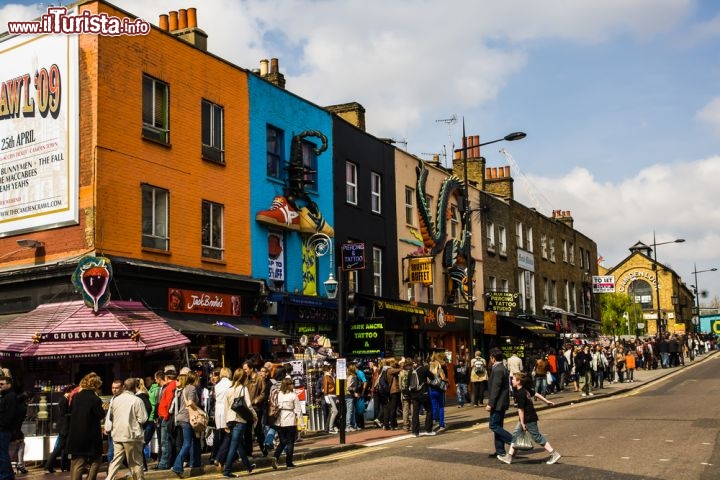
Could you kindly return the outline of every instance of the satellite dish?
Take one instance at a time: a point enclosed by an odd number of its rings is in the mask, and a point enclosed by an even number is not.
[[[308,340],[309,342],[307,335],[302,335],[299,340],[300,344],[304,347],[308,345]]]

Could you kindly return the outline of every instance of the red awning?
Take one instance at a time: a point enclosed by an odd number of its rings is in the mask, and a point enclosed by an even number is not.
[[[0,357],[32,357],[41,360],[102,358],[124,356],[134,353],[148,353],[175,348],[190,343],[189,339],[168,325],[164,319],[145,307],[139,302],[113,301],[96,313],[81,301],[41,305],[34,310],[16,317],[0,326]]]

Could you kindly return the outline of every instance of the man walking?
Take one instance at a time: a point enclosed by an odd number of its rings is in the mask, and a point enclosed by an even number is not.
[[[486,408],[489,413],[489,428],[494,434],[495,452],[489,456],[494,457],[498,455],[504,456],[506,453],[505,444],[510,444],[512,440],[512,436],[508,431],[504,429],[504,420],[506,411],[509,407],[509,373],[503,362],[503,356],[502,352],[498,350],[491,355],[491,364],[488,385],[489,383],[488,404]]]
[[[111,434],[113,441],[114,455],[110,463],[107,476],[108,480],[114,480],[116,474],[121,467],[124,458],[125,458],[134,480],[144,480],[143,465],[144,425],[148,417],[146,406],[136,393],[138,387],[136,378],[129,378],[124,381],[124,391],[114,398],[109,408],[108,414],[112,421]]]
[[[173,429],[174,425],[174,421],[173,414],[170,410],[175,394],[175,390],[177,385],[176,376],[176,371],[171,369],[166,369],[164,385],[161,386],[161,390],[160,399],[158,405],[158,416],[160,420],[161,441],[162,443],[161,451],[156,469],[161,470],[169,470],[175,457]]]
[[[483,401],[488,385],[488,380],[487,365],[482,355],[482,351],[476,351],[474,357],[470,363],[471,368],[470,379],[472,388],[471,397],[471,402],[477,407],[483,405]]]

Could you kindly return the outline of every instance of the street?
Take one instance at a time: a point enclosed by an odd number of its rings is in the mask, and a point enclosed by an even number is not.
[[[720,360],[717,356],[623,395],[569,406],[542,410],[540,414],[540,429],[563,456],[557,465],[545,465],[546,452],[539,447],[516,458],[512,465],[505,465],[487,455],[492,452],[492,438],[486,424],[458,430],[451,429],[437,436],[406,439],[299,463],[299,468],[290,471],[261,469],[258,476],[277,478],[301,478],[378,479],[463,479],[474,478],[515,479],[523,478],[594,479],[659,479],[708,480],[718,478],[720,409],[717,397],[720,392],[720,379],[717,374]],[[505,425],[511,430],[517,420],[511,417]],[[217,474],[206,478],[218,478]]]

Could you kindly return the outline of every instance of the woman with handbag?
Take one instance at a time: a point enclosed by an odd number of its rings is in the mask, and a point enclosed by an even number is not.
[[[289,469],[296,467],[293,462],[294,446],[297,439],[298,429],[298,421],[302,421],[302,412],[300,402],[293,388],[293,381],[290,377],[286,377],[281,383],[278,395],[278,404],[280,408],[280,412],[276,424],[278,428],[280,442],[275,451],[271,460],[273,469],[277,469],[280,456],[285,449],[286,451],[286,467]]]
[[[433,419],[437,419],[439,425],[436,431],[441,432],[446,429],[444,413],[445,401],[445,392],[448,386],[447,375],[444,369],[446,358],[444,352],[436,352],[432,357],[429,367],[435,379],[431,381],[429,390],[432,409],[432,415]]]
[[[548,405],[553,406],[553,402],[548,400],[540,394],[527,387],[531,384],[527,374],[520,372],[514,374],[511,379],[512,385],[516,392],[516,396],[519,422],[515,430],[512,435],[512,441],[507,454],[496,456],[500,461],[507,464],[511,464],[515,451],[521,447],[524,449],[532,449],[532,444],[527,445],[525,441],[519,443],[520,437],[529,435],[534,441],[542,446],[550,453],[550,458],[545,462],[548,464],[554,464],[562,457],[551,445],[544,436],[540,433],[538,425],[538,416],[534,407],[533,399],[538,398]]]
[[[232,473],[232,466],[238,454],[248,473],[252,473],[256,465],[250,463],[243,445],[244,432],[246,428],[252,428],[257,419],[255,411],[251,406],[251,399],[248,390],[244,385],[248,376],[242,368],[237,368],[233,374],[232,385],[228,389],[225,396],[225,404],[226,436],[225,442],[228,446],[222,445],[218,451],[218,460],[223,462],[223,477],[234,478],[238,476]]]
[[[178,409],[175,415],[176,428],[182,429],[183,443],[176,457],[172,470],[175,474],[181,477],[183,476],[183,463],[186,457],[189,457],[190,468],[197,468],[201,466],[201,454],[200,439],[195,433],[190,422],[190,410],[202,410],[197,392],[196,385],[198,378],[194,371],[189,371],[186,375],[184,385],[182,383],[178,384]]]

